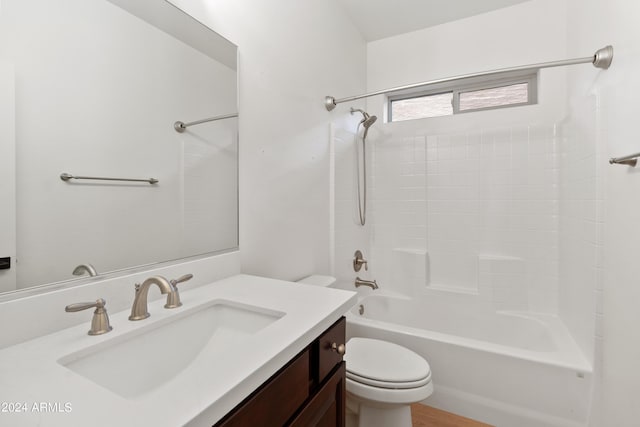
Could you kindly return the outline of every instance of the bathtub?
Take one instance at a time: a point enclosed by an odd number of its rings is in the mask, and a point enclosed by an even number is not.
[[[347,313],[347,338],[355,336],[383,339],[406,347],[420,354],[427,359],[431,367],[435,393],[423,403],[501,427],[573,427],[586,426],[592,385],[592,368],[560,319],[555,316],[520,312],[497,312],[472,306],[455,307],[449,304],[441,304],[425,295],[411,298],[374,294],[360,299],[358,304]]]

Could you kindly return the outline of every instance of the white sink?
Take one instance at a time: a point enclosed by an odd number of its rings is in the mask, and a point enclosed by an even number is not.
[[[215,363],[215,355],[232,350],[234,346],[284,316],[283,312],[269,310],[254,306],[240,304],[224,300],[214,300],[209,303],[184,312],[142,328],[63,357],[59,359],[58,363],[93,382],[127,399],[139,397],[159,387],[175,377],[200,357],[211,358],[211,363]]]

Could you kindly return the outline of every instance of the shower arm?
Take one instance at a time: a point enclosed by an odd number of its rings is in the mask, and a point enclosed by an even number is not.
[[[325,107],[328,111],[332,111],[338,104],[379,95],[406,90],[419,88],[432,85],[451,82],[464,79],[487,76],[492,76],[512,72],[530,71],[548,68],[573,65],[587,63],[591,63],[595,68],[608,69],[611,64],[613,57],[613,47],[609,45],[596,51],[594,55],[587,57],[556,61],[506,68],[474,73],[439,79],[381,90],[365,94],[338,99],[332,96],[325,96]]]

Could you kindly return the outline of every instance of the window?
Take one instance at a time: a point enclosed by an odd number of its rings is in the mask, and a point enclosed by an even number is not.
[[[431,87],[430,89],[399,93],[388,97],[388,107],[389,121],[394,122],[415,119],[444,116],[482,110],[533,104],[537,103],[537,72],[525,74],[484,77],[462,79]]]

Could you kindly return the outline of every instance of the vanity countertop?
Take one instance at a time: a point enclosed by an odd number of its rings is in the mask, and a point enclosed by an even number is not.
[[[269,378],[356,303],[356,293],[348,291],[317,287],[247,275],[238,275],[190,290],[187,285],[180,289],[183,307],[171,310],[164,309],[165,298],[148,303],[151,317],[142,321],[128,321],[129,310],[109,314],[113,331],[99,336],[87,336],[91,315],[88,311],[86,323],[0,350],[0,425],[13,426],[153,426],[211,426]],[[188,311],[213,301],[229,301],[235,304],[262,308],[281,317],[244,339],[240,339],[229,348],[218,349],[212,357],[197,357],[176,375],[147,392],[126,398],[63,366],[60,362],[72,354],[89,354],[135,338],[145,330],[157,330],[182,317]],[[126,362],[135,365],[153,364],[154,360],[137,359]],[[167,344],[168,351],[176,351],[171,342]],[[16,322],[33,321],[38,319],[16,319]],[[61,316],[67,315],[61,306]],[[154,286],[152,293],[159,292]]]

